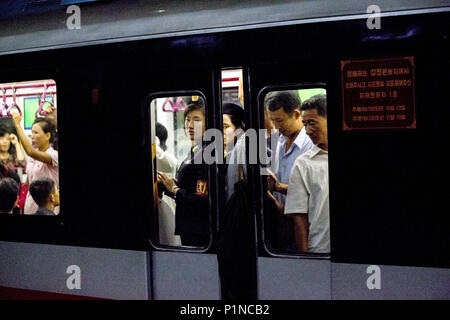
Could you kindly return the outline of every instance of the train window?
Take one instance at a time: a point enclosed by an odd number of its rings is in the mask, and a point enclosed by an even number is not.
[[[225,162],[224,171],[222,175],[223,179],[223,186],[221,189],[225,191],[221,195],[221,200],[224,205],[223,208],[228,207],[228,201],[233,198],[236,199],[240,197],[233,196],[236,190],[238,196],[240,188],[234,186],[241,181],[246,181],[247,168],[245,164],[246,156],[245,157],[246,136],[251,136],[256,138],[256,135],[246,134],[244,99],[243,92],[243,69],[224,69],[222,72],[222,109],[223,139]],[[220,217],[224,217],[226,213],[220,213]],[[219,220],[219,228],[221,222]]]
[[[199,92],[188,96],[159,96],[150,101],[151,119],[152,153],[154,170],[153,174],[155,206],[154,224],[153,243],[164,246],[203,247],[208,246],[211,237],[210,228],[209,198],[209,185],[208,166],[202,160],[203,143],[202,139],[206,128],[205,100]]]
[[[227,69],[222,71],[222,101],[227,102],[244,105],[243,96],[243,88],[242,84],[243,78],[243,73],[242,69]]]
[[[259,95],[259,107],[264,110],[264,117],[261,121],[265,127],[269,162],[261,170],[264,188],[263,193],[263,232],[264,242],[269,252],[273,254],[304,254],[308,253],[329,254],[330,250],[329,216],[328,155],[326,92],[324,87],[298,86],[286,88],[264,88]]]
[[[60,213],[59,190],[59,175],[57,129],[57,94],[55,80],[41,80],[0,84],[0,179],[0,213],[56,216]]]

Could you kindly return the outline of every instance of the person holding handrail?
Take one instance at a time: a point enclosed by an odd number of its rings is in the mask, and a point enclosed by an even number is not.
[[[56,184],[57,188],[59,188],[59,173],[58,152],[51,145],[56,137],[56,125],[53,120],[46,118],[36,118],[32,126],[31,133],[31,144],[21,125],[22,116],[18,112],[13,112],[12,115],[13,121],[20,140],[27,155],[30,157],[26,168],[28,183],[30,183],[39,178],[46,177],[51,178]],[[28,193],[25,204],[24,214],[34,214],[39,207],[34,201],[29,193]],[[59,206],[55,210],[55,214],[59,214]]]

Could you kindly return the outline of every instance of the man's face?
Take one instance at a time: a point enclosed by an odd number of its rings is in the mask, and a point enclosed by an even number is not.
[[[53,192],[51,194],[51,199],[53,203],[55,206],[59,206],[60,204],[60,196],[58,188],[56,186],[55,184]]]
[[[301,119],[301,115],[299,110],[294,110],[290,115],[285,112],[283,108],[278,109],[274,111],[268,110],[269,117],[272,121],[276,129],[278,129],[282,135],[286,137],[296,133],[299,129],[298,123]]]
[[[302,121],[305,128],[307,134],[313,142],[316,145],[320,147],[324,145],[328,146],[327,133],[327,118],[321,116],[317,113],[317,109],[310,109],[302,112]]]

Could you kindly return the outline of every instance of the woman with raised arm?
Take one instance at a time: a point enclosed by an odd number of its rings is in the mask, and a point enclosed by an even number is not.
[[[13,113],[12,117],[20,140],[26,153],[29,157],[26,169],[28,184],[39,178],[46,177],[51,178],[56,184],[57,188],[59,188],[59,176],[58,153],[51,145],[55,139],[56,133],[56,125],[53,120],[45,118],[36,118],[32,126],[31,133],[31,144],[21,125],[22,116],[18,113]],[[24,214],[35,214],[39,206],[34,201],[29,193],[28,193],[25,204]],[[55,214],[59,214],[59,206],[55,210]]]

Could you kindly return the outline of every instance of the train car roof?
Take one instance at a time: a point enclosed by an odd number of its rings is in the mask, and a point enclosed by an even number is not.
[[[201,1],[161,0],[150,1],[140,0],[102,1],[80,0],[7,0],[0,3],[0,55],[24,52],[134,40],[237,30],[342,19],[354,19],[368,17],[367,8],[373,4],[372,0],[355,1],[351,0],[286,0],[282,1],[250,0],[205,0]],[[382,15],[395,15],[450,11],[450,0],[411,0],[378,0],[376,4],[380,7]],[[81,28],[70,30],[66,27],[67,20],[72,14],[66,12],[69,3],[92,1],[88,3],[78,3],[81,9]]]

